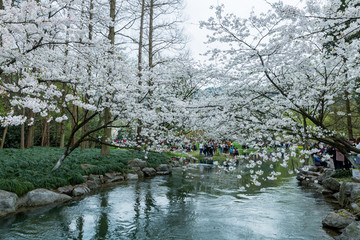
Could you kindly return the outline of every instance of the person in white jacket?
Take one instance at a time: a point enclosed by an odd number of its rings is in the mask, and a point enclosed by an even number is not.
[[[199,145],[200,155],[202,155],[203,150],[204,146],[203,143],[200,143]]]

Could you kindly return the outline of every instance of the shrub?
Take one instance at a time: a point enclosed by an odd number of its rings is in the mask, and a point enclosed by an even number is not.
[[[79,173],[73,173],[73,175],[68,178],[68,182],[72,185],[74,185],[81,184],[85,182],[85,180],[81,174]]]
[[[35,188],[44,188],[53,189],[71,184],[80,184],[86,182],[81,175],[98,174],[104,174],[107,172],[122,172],[126,171],[126,165],[127,161],[134,158],[145,159],[144,152],[129,150],[112,150],[110,156],[100,156],[100,149],[87,149],[82,152],[78,149],[73,152],[64,162],[60,168],[53,172],[52,169],[58,159],[63,153],[64,149],[50,147],[46,148],[40,147],[35,147],[30,149],[0,149],[0,189],[13,192],[22,195]],[[155,167],[162,163],[167,163],[168,156],[161,153],[149,152],[147,161],[149,166]],[[82,169],[80,164],[89,164],[97,166],[95,167]]]
[[[19,196],[21,196],[34,189],[35,188],[33,184],[31,182],[25,181],[21,181],[17,179],[0,179],[0,189],[7,191],[16,193]]]
[[[352,175],[352,174],[351,170],[342,169],[339,169],[335,170],[335,172],[331,174],[331,177],[336,178],[344,178],[351,177]]]

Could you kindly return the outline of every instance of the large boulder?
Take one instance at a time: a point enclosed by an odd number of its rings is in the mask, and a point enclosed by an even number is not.
[[[138,180],[139,178],[138,174],[134,173],[128,173],[126,177],[127,180]]]
[[[97,183],[98,185],[102,185],[100,184],[104,183],[104,179],[103,175],[96,175],[90,174],[87,179],[89,181],[93,181]]]
[[[356,220],[356,217],[345,209],[341,209],[334,212],[329,213],[322,222],[323,226],[337,229],[342,229],[344,228]]]
[[[131,159],[133,160],[129,160],[127,163],[128,166],[133,167],[139,167],[141,169],[145,168],[146,166],[147,168],[147,162],[139,159]]]
[[[147,168],[142,169],[143,172],[146,177],[151,177],[156,176],[156,170],[153,168],[145,167]]]
[[[360,177],[353,177],[351,178],[353,182],[360,183]]]
[[[338,192],[340,189],[340,185],[339,181],[334,178],[325,178],[327,179],[323,179],[322,183],[324,188],[328,189],[334,192]]]
[[[360,222],[353,222],[350,224],[345,228],[340,236],[336,236],[335,239],[338,240],[351,240],[360,239]]]
[[[324,180],[328,178],[331,177],[332,173],[333,175],[334,170],[328,168],[326,169],[325,169],[323,174],[318,177],[318,181],[321,185],[323,181]]]
[[[68,186],[59,187],[57,190],[58,192],[62,194],[71,195],[73,190],[73,186],[72,185],[68,185]]]
[[[170,165],[166,164],[160,164],[156,169],[157,175],[168,175],[172,174],[172,169]]]
[[[128,173],[133,174],[137,174],[139,179],[140,179],[144,178],[144,174],[140,167],[132,167],[128,172]]]
[[[105,183],[111,183],[121,181],[125,180],[124,179],[124,175],[123,177],[120,173],[114,172],[116,173],[105,173]]]
[[[78,185],[75,185],[73,190],[72,192],[72,196],[79,197],[77,196],[82,196],[87,194],[90,193],[90,190],[88,186],[86,185],[88,184],[82,184]]]
[[[9,192],[2,190],[0,190],[0,216],[3,216],[7,214],[15,211],[18,199],[18,197],[15,193]]]
[[[341,187],[345,189],[342,189],[343,193],[342,194],[351,202],[353,202],[360,199],[360,183],[352,182],[343,182],[342,184],[346,185]]]
[[[100,188],[101,185],[97,182],[92,180],[88,180],[86,183],[87,187],[91,190],[95,190],[99,188]]]
[[[39,188],[41,189],[36,189],[29,192],[22,198],[20,202],[22,207],[33,207],[45,205],[57,202],[63,202],[73,199],[69,196],[64,194],[56,193],[52,191],[45,189]]]

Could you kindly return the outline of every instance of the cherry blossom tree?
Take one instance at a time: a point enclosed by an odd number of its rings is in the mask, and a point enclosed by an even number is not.
[[[176,108],[182,106],[184,99],[171,98],[169,94],[172,89],[166,88],[179,78],[177,74],[173,74],[165,69],[175,69],[176,63],[169,61],[167,65],[159,65],[143,71],[142,76],[145,80],[152,79],[152,84],[138,85],[138,67],[135,61],[129,56],[125,55],[120,41],[116,41],[116,35],[129,24],[128,19],[118,19],[114,14],[115,6],[100,2],[89,1],[86,5],[84,1],[25,1],[16,6],[12,6],[9,1],[4,3],[4,10],[0,10],[2,43],[0,65],[1,77],[21,72],[21,77],[16,81],[10,82],[0,81],[1,93],[8,96],[11,108],[7,114],[0,119],[2,126],[13,125],[19,125],[23,123],[33,124],[34,119],[28,119],[24,116],[15,114],[15,109],[25,108],[57,122],[72,120],[73,124],[69,140],[65,145],[65,152],[56,164],[55,169],[59,167],[65,158],[84,141],[96,141],[104,145],[110,145],[110,140],[108,134],[103,137],[99,135],[105,129],[126,127],[136,128],[139,118],[143,124],[152,127],[143,132],[146,137],[153,138],[160,131],[165,130],[164,125],[181,121],[172,116],[179,115]],[[96,118],[104,120],[92,129],[88,129],[76,138],[74,136],[87,124]],[[82,109],[83,115],[79,116],[79,110],[73,111],[73,109]],[[104,110],[107,117],[103,118]]]
[[[359,40],[345,41],[345,37],[359,30],[359,14],[358,1],[348,1],[348,7],[342,11],[338,10],[343,1],[331,1],[325,2],[312,0],[307,2],[304,8],[289,6],[281,2],[271,5],[272,9],[265,14],[259,15],[252,13],[249,18],[243,19],[233,14],[226,14],[223,6],[217,6],[215,10],[216,16],[201,25],[214,33],[209,38],[209,43],[222,42],[222,48],[215,48],[208,53],[218,64],[218,80],[212,85],[221,90],[211,102],[203,103],[203,108],[212,107],[221,118],[210,118],[211,114],[203,120],[202,126],[209,126],[208,130],[217,129],[219,135],[224,136],[228,131],[231,138],[250,143],[254,146],[260,142],[266,141],[277,146],[282,142],[291,142],[295,144],[290,154],[281,149],[276,150],[270,156],[273,161],[283,161],[282,165],[286,166],[290,155],[295,156],[296,146],[308,139],[332,145],[348,156],[348,151],[360,152],[345,142],[341,133],[337,132],[325,121],[335,103],[335,98],[344,98],[344,91],[350,95],[359,90],[355,79],[359,76],[358,68],[359,54]],[[335,31],[338,32],[336,47],[329,50],[325,44],[333,40],[328,33]],[[265,162],[269,159],[269,152],[264,148],[259,148],[255,154],[260,154]],[[258,183],[256,176],[253,183]],[[311,153],[305,149],[303,153]],[[250,166],[255,167],[257,163]]]

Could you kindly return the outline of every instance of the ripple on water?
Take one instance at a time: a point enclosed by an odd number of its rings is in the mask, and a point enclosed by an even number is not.
[[[0,227],[0,239],[49,239],[53,240],[62,239],[174,239],[209,239],[213,240],[252,239],[332,239],[321,229],[321,219],[332,209],[320,196],[308,191],[304,191],[298,187],[295,178],[286,179],[279,185],[270,186],[250,194],[240,190],[238,186],[234,186],[237,180],[223,180],[221,175],[215,175],[214,171],[201,172],[196,166],[190,166],[184,174],[183,169],[175,169],[172,176],[160,177],[122,185],[113,188],[71,203],[42,211],[35,211],[28,214],[19,214],[6,224]],[[188,173],[192,176],[193,180],[185,179]]]

